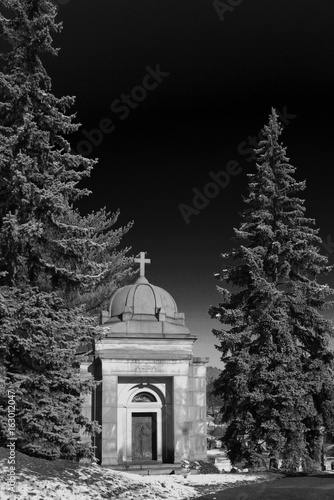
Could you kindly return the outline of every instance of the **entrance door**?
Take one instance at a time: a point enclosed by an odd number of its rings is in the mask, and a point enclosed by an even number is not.
[[[132,413],[132,457],[133,461],[146,461],[157,460],[157,436],[156,413]]]

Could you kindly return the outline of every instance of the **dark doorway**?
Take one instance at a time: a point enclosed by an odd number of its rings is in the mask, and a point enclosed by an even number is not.
[[[156,413],[132,413],[132,461],[146,461],[157,460],[157,430]]]

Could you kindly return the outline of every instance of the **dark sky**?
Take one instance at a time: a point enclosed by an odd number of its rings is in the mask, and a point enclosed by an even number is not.
[[[308,216],[315,218],[323,239],[331,241],[333,204],[332,186],[333,170],[334,7],[333,0],[252,0],[216,2],[209,0],[81,0],[62,0],[58,17],[63,23],[63,31],[55,39],[55,45],[61,48],[58,58],[44,60],[56,95],[73,95],[77,97],[74,109],[82,126],[71,142],[74,150],[87,151],[100,162],[86,184],[94,193],[80,205],[84,211],[106,206],[110,211],[121,210],[120,224],[133,220],[135,224],[123,242],[132,248],[132,254],[145,250],[153,262],[146,271],[149,281],[168,290],[175,298],[180,311],[185,312],[187,325],[199,338],[195,345],[195,355],[211,356],[210,364],[218,365],[219,355],[212,345],[217,341],[209,331],[220,324],[209,319],[208,306],[220,302],[213,274],[220,271],[222,263],[220,254],[230,248],[233,229],[239,222],[239,212],[243,209],[242,196],[246,194],[246,174],[254,169],[248,149],[267,120],[272,105],[283,114],[286,124],[282,138],[300,180],[307,178],[307,189],[303,195],[307,200]],[[209,174],[226,170],[229,160],[239,163],[238,173],[208,201],[207,206],[190,215],[187,224],[180,210],[181,203],[193,208],[194,188],[202,193],[212,179]],[[157,83],[149,74],[158,67],[163,74]],[[323,250],[334,264],[334,244]],[[101,122],[110,132],[90,132],[101,127]],[[130,99],[126,109],[120,107],[127,94]],[[329,280],[334,285],[334,270]],[[141,86],[145,83],[150,89],[145,91]]]

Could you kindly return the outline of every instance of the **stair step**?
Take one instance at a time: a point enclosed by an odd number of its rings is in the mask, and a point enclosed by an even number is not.
[[[162,463],[158,464],[132,464],[127,467],[123,465],[105,466],[107,468],[124,472],[132,474],[147,475],[168,475],[174,470],[175,474],[181,474],[181,468],[179,464],[165,464]]]
[[[131,474],[146,475],[168,475],[174,470],[176,475],[177,474],[181,474],[181,468],[179,471],[174,468],[169,468],[171,469],[162,468],[164,469],[143,469],[131,470],[123,471]]]

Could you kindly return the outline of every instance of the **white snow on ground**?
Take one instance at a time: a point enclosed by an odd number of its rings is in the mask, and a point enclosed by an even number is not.
[[[34,478],[26,478],[25,482],[18,481],[15,496],[12,497],[4,484],[0,484],[0,496],[1,500],[12,500],[13,498],[23,500],[64,500],[105,500],[106,498],[114,500],[142,500],[152,499],[156,500],[167,499],[189,499],[194,497],[198,494],[195,489],[179,483],[178,481],[165,481],[159,477],[159,480],[154,480],[151,476],[148,480],[140,477],[118,472],[107,472],[102,475],[105,475],[104,479],[89,485],[85,484],[85,480],[88,476],[83,472],[81,476],[82,482],[74,482],[69,481],[65,484],[57,479],[47,480],[37,480]]]
[[[254,482],[267,479],[269,477],[259,474],[230,474],[208,475],[189,475],[187,479],[180,475],[166,476],[142,476],[104,469],[96,467],[84,467],[78,470],[73,479],[69,473],[64,480],[56,478],[48,479],[41,479],[29,471],[29,475],[23,471],[17,475],[17,485],[15,497],[11,496],[7,485],[3,481],[4,477],[1,473],[0,496],[1,500],[10,500],[14,498],[20,500],[54,500],[103,500],[107,498],[111,500],[156,500],[167,499],[179,500],[195,498],[201,494],[197,486],[209,485],[213,487],[213,492],[233,484],[248,482]]]
[[[248,482],[252,483],[261,480],[267,480],[269,475],[257,474],[236,474],[224,473],[226,474],[190,475],[184,480],[184,484],[189,484],[189,486],[210,485],[217,485],[230,486],[236,483],[241,483]],[[182,476],[176,476],[177,480]]]
[[[184,500],[195,499],[203,494],[212,493],[233,485],[267,481],[278,477],[276,475],[259,473],[249,474],[216,474],[210,475],[190,474],[186,478],[181,475],[156,475],[142,476],[100,467],[98,465],[82,466],[75,462],[70,462],[65,460],[51,461],[30,457],[19,452],[15,452],[15,494],[11,493],[8,481],[9,449],[0,447],[0,500],[123,500]]]

